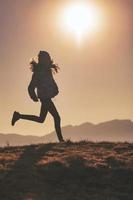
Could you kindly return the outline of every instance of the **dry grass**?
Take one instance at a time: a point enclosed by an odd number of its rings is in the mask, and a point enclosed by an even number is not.
[[[113,143],[105,142],[95,143],[87,141],[82,141],[77,143],[73,143],[70,141],[65,142],[67,143],[57,144],[59,143],[34,145],[19,147],[9,147],[0,149],[0,199],[3,200],[82,200],[133,200],[133,144],[129,143]]]

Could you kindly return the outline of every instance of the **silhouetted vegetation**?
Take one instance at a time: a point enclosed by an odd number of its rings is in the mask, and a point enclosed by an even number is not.
[[[75,200],[132,200],[133,194],[133,143],[114,143],[104,142],[96,143],[84,141],[74,143],[69,140],[65,143],[60,144],[56,143],[43,144],[17,147],[10,147],[0,148],[0,199],[5,200]]]

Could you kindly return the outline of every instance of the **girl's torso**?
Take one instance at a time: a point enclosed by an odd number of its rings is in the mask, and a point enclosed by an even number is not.
[[[41,70],[37,72],[35,72],[36,74],[35,73],[36,81],[37,92],[38,98],[44,99],[51,98],[52,98],[57,95],[59,91],[58,92],[58,87],[53,77],[53,75],[51,69],[48,70],[44,69],[46,70]]]

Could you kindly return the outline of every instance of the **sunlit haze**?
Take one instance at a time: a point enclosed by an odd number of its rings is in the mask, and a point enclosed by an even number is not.
[[[62,12],[63,17],[61,22],[63,27],[69,31],[70,31],[70,34],[74,34],[74,35],[78,41],[83,39],[83,36],[84,38],[86,34],[94,33],[99,30],[100,30],[102,23],[102,11],[97,7],[87,2],[81,1],[75,1],[74,3],[70,3],[66,6],[65,7]]]
[[[42,124],[22,120],[18,121],[14,127],[11,126],[11,122],[12,114],[15,110],[25,114],[33,114],[38,115],[40,111],[40,103],[34,103],[29,97],[27,89],[33,73],[29,69],[29,63],[30,59],[36,56],[40,50],[45,50],[49,52],[55,63],[59,65],[61,71],[54,76],[59,88],[59,94],[53,100],[61,116],[62,122],[62,126],[70,125],[77,125],[86,122],[98,123],[114,119],[133,119],[133,28],[132,24],[133,16],[133,0],[85,0],[81,1],[77,0],[24,0],[20,1],[16,0],[4,0],[0,2],[0,99],[0,133],[16,133],[26,135],[44,135],[54,130],[54,124],[50,114],[47,115],[46,121]]]

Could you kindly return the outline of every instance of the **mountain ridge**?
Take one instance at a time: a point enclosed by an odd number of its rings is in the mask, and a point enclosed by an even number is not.
[[[69,125],[62,127],[62,129],[63,135],[65,139],[70,139],[74,141],[86,140],[97,141],[133,141],[133,121],[129,119],[122,119],[124,120],[117,119],[113,119],[113,120],[97,123],[99,124],[94,124],[89,122],[85,122],[79,125]],[[10,133],[6,134],[0,133],[0,146],[10,145],[14,146],[19,145],[24,145],[42,143],[52,142],[56,142],[57,141],[57,137],[56,136],[55,131],[52,132],[43,136],[31,135],[23,135],[14,133]]]

